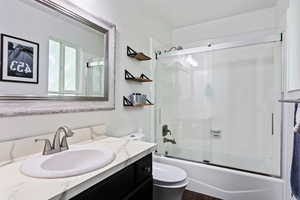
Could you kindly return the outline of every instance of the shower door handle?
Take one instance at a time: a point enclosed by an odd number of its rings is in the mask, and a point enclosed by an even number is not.
[[[271,122],[271,133],[273,137],[274,134],[274,113],[272,113]]]

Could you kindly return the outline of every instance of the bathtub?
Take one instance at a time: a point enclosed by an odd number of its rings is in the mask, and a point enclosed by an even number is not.
[[[284,200],[284,183],[281,179],[259,175],[227,169],[219,167],[211,166],[203,164],[160,156],[155,155],[154,158],[155,161],[180,167],[185,170],[188,174],[189,184],[187,188],[189,190],[204,194],[226,200]]]

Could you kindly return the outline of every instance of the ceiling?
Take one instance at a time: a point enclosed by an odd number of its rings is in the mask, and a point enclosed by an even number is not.
[[[273,7],[277,4],[277,0],[138,0],[139,3],[144,11],[161,19],[168,23],[175,28],[177,28],[189,25],[196,24],[231,16],[237,15],[242,13],[249,12],[261,9]]]

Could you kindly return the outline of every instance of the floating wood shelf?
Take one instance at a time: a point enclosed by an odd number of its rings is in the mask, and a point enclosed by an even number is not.
[[[123,97],[123,106],[126,107],[138,107],[151,106],[155,104],[152,104],[149,100],[145,100],[147,101],[147,104],[133,104],[129,99],[124,96]]]
[[[134,58],[140,61],[144,61],[151,60],[151,57],[145,55],[144,53],[140,52],[139,53],[134,50],[128,46],[127,47],[127,56]]]
[[[129,80],[139,82],[151,82],[153,81],[149,79],[149,80],[142,78],[136,78],[130,79],[131,78],[125,80]]]
[[[151,82],[153,81],[146,76],[147,75],[141,74],[141,75],[140,77],[136,77],[131,74],[128,70],[125,70],[125,79],[127,80],[139,82]]]

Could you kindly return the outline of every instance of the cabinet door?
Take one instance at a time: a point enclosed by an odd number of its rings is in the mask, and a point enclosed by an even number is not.
[[[141,159],[134,164],[135,166],[135,183],[137,187],[139,185],[147,179],[151,177],[152,177],[152,154],[149,155]]]
[[[133,190],[134,186],[134,166],[130,166],[112,176],[93,186],[87,190],[75,197],[70,200],[120,200],[131,191]]]
[[[133,194],[128,198],[125,200],[153,200],[153,181],[151,177],[150,179],[148,179],[145,183],[144,182],[142,187],[141,187]]]
[[[152,153],[124,169],[123,170],[93,186],[80,194],[70,200],[133,200],[152,200],[153,183],[152,176]]]

